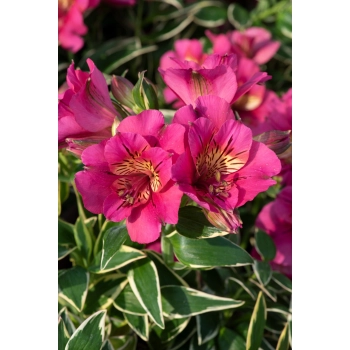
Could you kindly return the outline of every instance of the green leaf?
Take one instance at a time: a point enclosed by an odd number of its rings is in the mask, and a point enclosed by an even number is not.
[[[228,284],[233,283],[237,285],[241,288],[254,300],[256,300],[257,296],[255,290],[247,285],[247,284],[240,280],[236,278],[232,277],[228,277],[227,282]],[[237,288],[236,289],[237,291]]]
[[[136,350],[137,340],[137,336],[135,335],[129,336],[131,335],[124,335],[122,336],[114,336],[109,338],[110,343],[111,342],[115,349],[120,350]]]
[[[65,182],[58,181],[58,215],[62,214],[61,213],[61,210],[62,204],[69,196],[69,184]]]
[[[216,348],[213,340],[205,343],[205,344],[200,345],[197,343],[197,339],[196,336],[193,336],[191,340],[191,341],[190,345],[189,350],[216,350]]]
[[[227,13],[229,22],[236,28],[239,30],[243,30],[248,27],[252,25],[251,24],[250,14],[245,8],[238,4],[231,4],[228,6]]]
[[[276,255],[276,247],[271,237],[263,231],[260,230],[255,233],[256,248],[262,259],[266,261],[270,261],[274,259]]]
[[[116,253],[109,261],[103,270],[100,269],[100,264],[101,258],[99,253],[95,258],[93,264],[89,267],[89,271],[98,274],[106,273],[120,268],[131,263],[136,260],[142,259],[146,257],[144,253],[138,250],[128,246],[122,245],[120,249]]]
[[[287,322],[283,330],[280,335],[277,345],[276,350],[288,350],[289,348],[289,344],[288,327],[288,322]]]
[[[142,306],[135,295],[131,288],[129,284],[127,284],[124,288],[119,294],[114,301],[113,304],[116,309],[125,313],[126,313],[143,316],[141,315],[146,315],[147,313]]]
[[[59,317],[58,322],[58,350],[64,350],[67,343],[70,337],[63,320],[61,317]]]
[[[153,326],[150,335],[150,343],[154,349],[160,349],[166,344],[168,344],[180,334],[186,327],[191,319],[186,317],[186,318],[177,319],[169,320],[165,320],[165,325],[164,329],[156,325]]]
[[[198,344],[201,345],[206,343],[212,339],[215,338],[219,331],[220,325],[220,313],[218,312],[209,312],[211,313],[206,313],[194,316],[196,317],[197,327],[197,336]]]
[[[244,340],[239,334],[232,330],[225,327],[220,330],[220,333],[218,339],[218,350],[244,350],[246,349],[246,345]]]
[[[183,350],[187,348],[183,346],[185,345],[194,334],[196,331],[196,323],[194,318],[191,318],[188,324],[184,330],[177,336],[175,338],[170,348],[170,350],[176,350],[180,349]]]
[[[89,280],[89,274],[83,267],[77,266],[66,270],[61,270],[58,278],[59,292],[58,296],[78,311],[82,311],[86,298]]]
[[[225,8],[224,7],[214,6],[209,6],[198,11],[195,16],[194,18],[194,22],[199,25],[204,27],[211,28],[219,26],[224,24],[226,20],[227,16],[227,12]]]
[[[102,346],[104,340],[105,326],[105,322],[106,310],[102,310],[95,313],[88,318],[79,326],[71,337],[66,346],[65,350],[81,350],[94,349],[99,350]]]
[[[68,248],[67,247],[60,245],[58,245],[58,261],[62,259],[68,255],[76,249],[78,247]]]
[[[96,280],[90,285],[85,303],[84,314],[90,314],[97,310],[102,309],[108,308],[126,285],[128,282],[126,276],[121,274],[110,274],[112,275],[103,276],[97,280]]]
[[[76,244],[74,236],[74,225],[71,224],[59,218],[58,219],[58,244],[62,246],[67,246],[72,247],[76,246]]]
[[[261,344],[263,337],[266,320],[267,316],[265,299],[261,290],[258,295],[257,299],[251,318],[248,331],[246,345],[246,350],[258,350]]]
[[[269,262],[265,261],[261,261],[255,260],[253,266],[253,270],[261,284],[262,284],[265,286],[268,284],[271,278],[272,274],[272,271]]]
[[[103,344],[101,348],[101,350],[115,350],[113,346],[109,340],[106,340]]]
[[[146,258],[141,261],[137,261],[133,262],[132,267],[128,272],[128,279],[132,289],[139,301],[150,317],[159,327],[164,328],[164,321],[162,311],[162,306],[158,273],[155,264],[148,258]]]
[[[162,298],[163,312],[166,317],[175,318],[181,318],[200,314],[213,311],[226,310],[226,309],[239,307],[243,305],[245,301],[239,301],[228,298],[219,297],[214,295],[205,293],[191,288],[179,286],[165,286],[161,288]]]
[[[73,323],[69,317],[69,314],[66,307],[63,307],[60,311],[58,315],[61,317],[64,323],[70,337],[74,332],[75,330],[76,329]]]
[[[175,227],[178,233],[183,236],[190,238],[211,238],[219,236],[227,235],[229,233],[219,229],[215,227],[208,221],[203,212],[201,208],[193,206],[186,206],[179,209],[179,218],[178,222]]]
[[[89,230],[88,227],[84,221],[79,217],[76,222],[74,230],[74,235],[77,247],[80,252],[86,267],[90,264],[89,263],[92,253],[93,247],[93,241]]]
[[[125,225],[121,226],[113,227],[106,231],[103,237],[102,250],[101,260],[100,267],[101,270],[105,269],[107,265],[115,255],[125,241],[128,235],[128,232]]]
[[[177,285],[188,286],[187,282],[184,280],[179,276],[171,269],[167,267],[167,266],[161,258],[159,254],[153,251],[149,250],[145,250],[146,253],[148,257],[152,260],[156,267],[158,272],[160,286],[171,285]]]
[[[171,241],[173,245],[175,254],[179,261],[185,265],[194,268],[202,268],[220,266],[241,266],[253,264],[253,259],[246,251],[237,245],[222,237],[218,237],[202,240],[190,239],[175,233],[168,237]]]
[[[124,316],[129,325],[142,340],[148,341],[149,333],[149,326],[148,319],[147,315],[139,316],[126,313],[124,313]]]
[[[135,102],[138,108],[142,111],[147,109],[146,107],[142,93],[142,82],[144,78],[145,71],[138,73],[138,80],[132,90],[132,95]]]
[[[292,283],[290,279],[284,275],[278,272],[275,272],[275,270],[272,274],[272,279],[280,286],[287,291],[291,293],[292,291]]]

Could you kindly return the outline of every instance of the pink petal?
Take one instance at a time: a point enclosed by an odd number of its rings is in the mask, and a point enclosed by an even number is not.
[[[213,52],[216,53],[223,55],[231,52],[231,43],[228,38],[225,34],[214,35],[208,30],[205,31],[206,36],[210,39],[213,44]]]
[[[281,163],[273,151],[260,142],[253,141],[248,161],[245,166],[238,172],[239,178],[236,183],[240,191],[239,201],[238,199],[237,207],[241,206],[248,201],[253,199],[258,193],[266,191],[271,186],[277,182],[269,178],[278,174],[281,169]]]
[[[196,169],[189,149],[188,149],[182,154],[181,154],[176,162],[172,167],[172,179],[177,182],[180,183],[192,184],[194,180]]]
[[[130,238],[133,242],[137,242],[143,244],[150,243],[158,239],[160,235],[161,229],[161,223],[159,220],[157,211],[155,206],[153,206],[152,201],[148,201],[148,203],[143,206],[139,206],[133,209],[130,215],[127,219],[126,224],[127,228]]]
[[[133,159],[139,157],[144,151],[150,147],[148,143],[143,136],[138,134],[126,133],[119,133],[107,141],[105,148],[105,153],[104,151],[105,158],[110,165],[110,170],[115,173],[119,175],[127,175],[135,172],[133,165]],[[130,164],[129,159],[131,162]]]
[[[174,117],[172,123],[177,123],[181,124],[185,126],[185,128],[189,128],[187,127],[198,118],[198,116],[194,110],[193,106],[192,105],[189,105],[182,107],[175,112]]]
[[[116,178],[115,176],[102,172],[89,170],[85,170],[77,173],[75,177],[75,182],[78,190],[82,196],[84,207],[88,210],[93,213],[98,214],[103,212],[103,203],[106,198],[112,191],[112,185]]]
[[[261,65],[266,63],[267,62],[275,55],[278,50],[280,46],[280,43],[276,41],[272,42],[270,42],[265,45],[256,51],[255,55],[254,56],[254,60],[257,64]]]
[[[104,153],[105,145],[107,141],[104,141],[99,144],[88,147],[83,151],[81,159],[85,166],[98,168],[98,170],[108,172],[109,170],[109,166],[106,159],[105,158]]]
[[[159,136],[159,144],[162,148],[168,152],[178,155],[182,154],[185,150],[185,143],[184,139],[185,133],[185,127],[179,124],[171,124],[166,126],[166,127]]]
[[[166,185],[161,192],[155,193],[152,194],[152,199],[158,213],[158,217],[162,223],[176,224],[178,221],[178,213],[183,193],[184,192],[180,191],[177,185],[175,185],[173,181],[169,181]]]
[[[207,96],[203,96],[199,97],[196,101],[196,111],[198,111],[200,117],[205,117],[211,120],[217,129],[219,129],[225,121],[235,118],[230,105],[227,101],[223,99],[218,96],[212,95]]]
[[[111,221],[115,222],[119,222],[123,220],[129,216],[133,208],[134,207],[128,206],[123,206],[124,202],[124,201],[117,193],[113,192],[105,199],[103,206],[103,212],[106,218]]]
[[[157,143],[157,136],[160,131],[164,126],[164,117],[162,113],[157,110],[146,110],[135,116],[129,116],[123,120],[122,120],[117,129],[120,132],[125,132],[139,134],[145,137],[151,146],[155,146]]]

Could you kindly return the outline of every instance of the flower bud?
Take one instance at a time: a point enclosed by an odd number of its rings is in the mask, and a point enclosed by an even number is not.
[[[134,100],[132,91],[134,87],[132,83],[130,81],[123,77],[119,76],[113,76],[111,82],[111,91],[116,100],[120,102],[121,104],[133,109],[135,102]]]
[[[218,213],[203,209],[203,211],[206,217],[211,224],[216,227],[227,232],[234,233],[238,233],[239,228],[242,227],[242,222],[240,218],[240,216],[237,210],[224,210],[220,208],[218,208],[219,212]]]
[[[159,109],[158,101],[157,92],[155,85],[148,79],[144,77],[145,71],[139,73],[139,79],[134,87],[132,92],[136,107],[139,112],[150,109]]]
[[[291,131],[287,131],[271,130],[273,131],[268,131],[258,135],[253,138],[256,141],[263,143],[269,148],[277,154],[275,155],[279,155],[285,152],[291,145],[290,135]]]

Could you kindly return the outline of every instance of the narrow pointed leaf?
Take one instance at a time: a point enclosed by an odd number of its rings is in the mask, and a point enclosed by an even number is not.
[[[62,319],[68,332],[69,336],[71,336],[74,332],[76,328],[75,327],[73,323],[69,317],[69,315],[66,307],[64,307],[60,310],[59,315]]]
[[[118,350],[136,350],[137,341],[137,337],[135,333],[134,335],[130,336],[131,335],[115,336],[109,338],[109,339],[114,348]]]
[[[263,231],[260,230],[255,234],[256,248],[262,259],[266,261],[270,261],[274,259],[276,254],[276,247],[271,237]]]
[[[291,293],[292,291],[292,283],[290,279],[284,275],[280,273],[276,272],[273,272],[272,277],[273,280],[281,287]]]
[[[263,337],[266,320],[267,317],[265,300],[262,291],[260,291],[252,314],[248,330],[246,345],[246,350],[258,350],[261,344]]]
[[[89,280],[89,274],[86,270],[79,266],[77,266],[70,269],[65,270],[60,273],[58,278],[59,292],[58,296],[70,305],[74,307],[77,311],[81,311],[84,305],[87,293],[88,286]]]
[[[70,247],[70,248],[65,246],[59,245],[58,246],[58,261],[62,259],[68,255],[76,249],[78,247]]]
[[[216,349],[215,345],[214,340],[212,340],[201,345],[199,345],[197,341],[197,337],[194,335],[191,340],[190,347],[189,345],[189,350],[216,350]]]
[[[94,258],[94,262],[90,268],[89,266],[89,271],[98,274],[106,273],[120,268],[131,263],[136,260],[146,258],[146,255],[142,252],[134,248],[124,245],[122,245],[115,255],[111,258],[103,270],[100,269],[100,265],[101,257],[97,255],[95,260]]]
[[[155,264],[148,257],[142,260],[133,262],[132,267],[128,272],[128,279],[131,287],[137,298],[152,320],[160,327],[164,327],[164,321],[162,311],[162,305],[160,293],[160,287],[158,273]]]
[[[253,264],[253,259],[245,250],[223,237],[218,237],[200,240],[187,238],[176,233],[169,237],[174,247],[175,254],[179,261],[185,265],[194,268],[201,268],[219,266],[240,266]]]
[[[244,350],[246,349],[246,345],[244,340],[239,334],[232,330],[227,328],[222,328],[220,332],[220,334],[218,338],[218,350]]]
[[[109,307],[125,286],[128,282],[126,276],[121,274],[113,274],[104,276],[94,282],[89,288],[85,304],[84,313],[87,314],[91,314],[97,310],[101,309],[105,309]]]
[[[191,288],[179,286],[166,286],[161,288],[162,296],[163,313],[166,317],[175,318],[180,318],[197,315],[208,312],[222,310],[239,307],[243,305],[245,301],[238,301],[233,299],[220,297],[202,292]]]
[[[218,312],[209,312],[211,313],[206,313],[198,315],[196,315],[197,329],[197,336],[198,344],[200,345],[204,344],[214,338],[218,334],[220,325],[220,313]]]
[[[149,333],[149,326],[148,319],[147,315],[139,316],[126,313],[124,313],[124,316],[129,325],[142,340],[148,341]]]
[[[101,348],[101,350],[115,350],[113,346],[109,340],[106,340],[103,344]]]
[[[287,322],[279,338],[278,343],[276,349],[277,350],[287,350],[289,349],[289,345],[288,322]]]
[[[63,320],[60,316],[59,318],[58,323],[58,350],[64,350],[67,343],[70,337]]]
[[[74,235],[74,225],[71,224],[59,218],[58,221],[58,244],[64,246],[64,245],[73,247],[76,245]]]
[[[128,235],[128,233],[125,225],[119,226],[110,228],[105,234],[103,238],[102,245],[102,250],[101,261],[100,266],[101,270],[105,269],[107,265],[117,252],[125,241]]]
[[[104,340],[105,326],[105,321],[106,311],[102,310],[95,313],[88,318],[79,326],[71,337],[66,346],[65,350],[81,350],[94,349],[99,350],[102,346]]]
[[[230,232],[223,231],[215,227],[208,221],[203,212],[199,207],[191,206],[186,206],[179,209],[179,218],[178,222],[175,227],[179,234],[189,238],[211,238],[226,235]]]
[[[268,262],[266,261],[259,261],[255,260],[253,266],[253,270],[261,284],[263,284],[265,287],[269,282],[270,280],[272,275],[272,271],[270,266]]]
[[[113,303],[114,307],[120,311],[131,314],[136,315],[146,315],[147,313],[142,306],[135,295],[131,288],[129,284],[127,284],[122,291],[118,295]]]
[[[229,284],[233,283],[239,286],[238,288],[242,288],[246,293],[250,295],[250,297],[254,300],[256,300],[257,296],[257,294],[254,289],[248,286],[247,284],[240,280],[233,277],[229,277],[227,280],[228,285]],[[234,289],[237,290],[237,287]]]
[[[76,244],[80,252],[82,257],[86,267],[88,264],[90,260],[93,248],[93,242],[88,228],[86,224],[82,221],[80,217],[77,220],[74,230],[74,233]]]
[[[157,269],[160,283],[160,286],[173,285],[177,285],[188,286],[187,282],[184,280],[179,276],[171,269],[167,267],[164,262],[160,256],[160,255],[153,251],[147,250],[145,250],[145,251],[147,255],[154,263]]]
[[[194,318],[191,318],[190,321],[186,327],[174,340],[169,350],[175,350],[182,349],[180,350],[187,349],[184,346],[194,334],[196,331],[196,323]]]

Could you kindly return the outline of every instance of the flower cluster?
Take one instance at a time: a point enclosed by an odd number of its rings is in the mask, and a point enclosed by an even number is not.
[[[201,43],[196,40],[181,40],[176,43],[175,50],[167,52],[161,59],[159,71],[167,87],[165,91],[168,101],[175,101],[177,109],[171,122],[166,124],[163,114],[157,109],[154,86],[141,74],[138,86],[140,99],[135,100],[135,86],[124,77],[113,77],[110,90],[103,75],[91,60],[87,61],[90,73],[75,69],[73,62],[67,72],[67,90],[59,95],[59,148],[65,148],[80,158],[85,168],[75,175],[76,186],[82,197],[84,205],[90,212],[104,215],[108,220],[116,222],[125,220],[131,241],[147,244],[158,240],[163,224],[177,224],[181,200],[184,195],[201,207],[209,221],[216,227],[235,234],[242,225],[238,209],[277,182],[272,178],[281,173],[281,161],[274,148],[281,149],[282,140],[270,133],[267,142],[260,142],[254,136],[263,131],[290,130],[289,126],[278,125],[280,115],[286,112],[288,96],[281,99],[274,93],[267,91],[263,83],[271,77],[265,72],[261,72],[259,66],[278,46],[267,38],[254,37],[254,33],[263,37],[263,32],[256,30],[250,32],[228,50],[219,53],[218,38],[211,37],[214,42],[214,54],[203,53]],[[237,50],[239,42],[245,50]],[[241,121],[236,112],[243,116]]]

